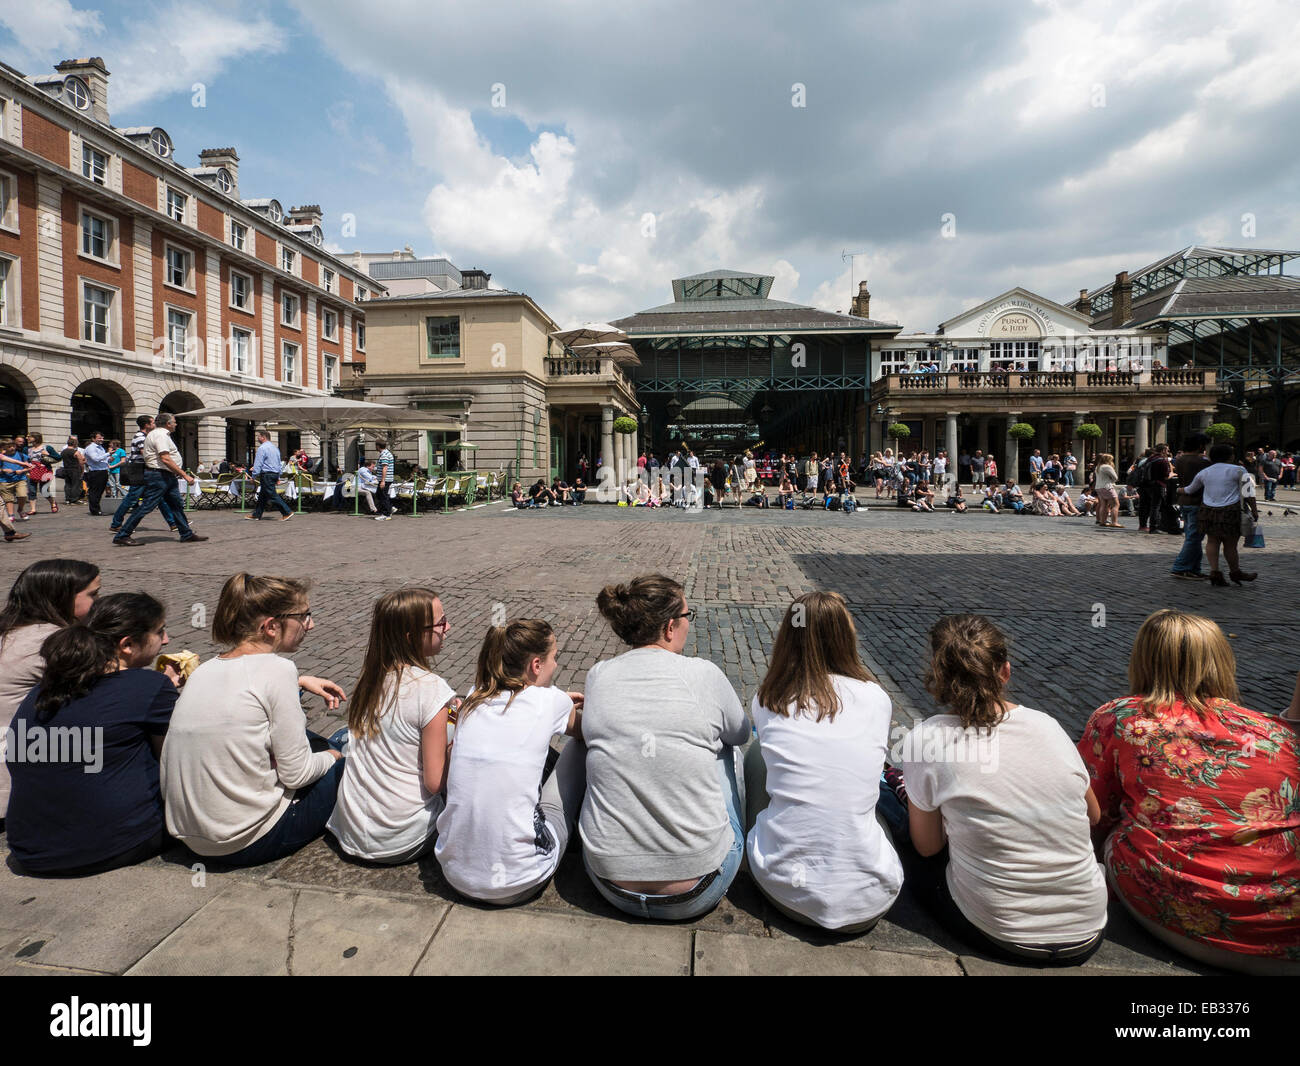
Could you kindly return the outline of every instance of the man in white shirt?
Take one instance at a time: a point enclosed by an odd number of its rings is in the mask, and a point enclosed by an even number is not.
[[[373,494],[378,486],[378,477],[374,470],[375,460],[369,459],[358,470],[358,490],[365,502],[369,511],[372,515],[377,513],[377,508],[374,499]]]
[[[114,546],[139,546],[142,542],[135,540],[132,534],[143,518],[165,500],[172,512],[182,544],[205,541],[210,538],[195,533],[188,523],[183,504],[177,485],[177,479],[183,479],[189,484],[194,484],[196,478],[184,472],[180,455],[171,436],[177,420],[171,413],[159,413],[154,428],[147,436],[144,447],[145,475],[145,491],[139,508],[129,516],[113,540]]]
[[[941,486],[945,495],[952,495],[953,486],[949,486],[947,480],[947,450],[939,450],[933,462],[933,474],[935,483]]]

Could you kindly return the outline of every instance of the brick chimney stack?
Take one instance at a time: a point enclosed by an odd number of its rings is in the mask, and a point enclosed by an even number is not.
[[[109,73],[102,58],[97,57],[64,60],[54,67],[63,76],[76,75],[84,80],[89,87],[91,99],[90,112],[92,117],[105,125],[109,125],[108,92]]]
[[[1091,301],[1088,296],[1088,290],[1081,288],[1078,299],[1072,307],[1081,314],[1086,316],[1091,317],[1092,313],[1092,306]]]
[[[870,318],[870,294],[867,287],[867,281],[860,281],[858,293],[851,299],[851,314],[863,318]]]
[[[1121,271],[1116,276],[1113,288],[1113,304],[1111,328],[1120,328],[1132,318],[1132,285],[1127,271]]]
[[[307,204],[302,206],[292,207],[287,211],[285,221],[287,225],[308,225],[319,226],[323,218],[323,213],[319,204]]]

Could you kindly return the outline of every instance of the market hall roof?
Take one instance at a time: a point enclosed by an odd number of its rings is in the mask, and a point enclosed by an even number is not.
[[[1125,325],[1137,326],[1172,318],[1239,318],[1245,316],[1300,315],[1300,278],[1278,275],[1242,275],[1213,278],[1185,278],[1133,302],[1131,322]]]
[[[1300,251],[1291,250],[1206,246],[1192,245],[1150,264],[1131,274],[1132,296],[1135,305],[1149,294],[1162,290],[1184,278],[1204,279],[1233,276],[1237,277],[1256,276],[1275,267],[1280,272],[1286,262],[1300,257]],[[1113,305],[1114,285],[1113,281],[1087,293],[1094,317],[1111,309]]]
[[[704,334],[839,332],[874,333],[892,337],[901,330],[902,326],[872,319],[823,311],[810,306],[767,298],[775,276],[727,270],[717,270],[672,280],[674,302],[641,311],[611,323],[634,337]]]

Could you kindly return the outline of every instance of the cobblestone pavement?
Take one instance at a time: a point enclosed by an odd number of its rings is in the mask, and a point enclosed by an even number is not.
[[[207,628],[223,581],[238,569],[311,577],[315,627],[296,658],[300,669],[353,686],[363,656],[373,600],[402,583],[426,584],[439,591],[453,627],[437,669],[462,693],[469,687],[481,636],[499,603],[507,615],[548,618],[559,637],[560,685],[581,687],[588,666],[621,650],[593,602],[603,584],[658,570],[680,579],[699,614],[685,651],[718,662],[747,703],[758,685],[782,611],[794,596],[817,587],[839,590],[851,602],[865,658],[893,697],[897,722],[908,723],[935,710],[923,690],[926,630],[944,612],[975,610],[992,616],[1013,638],[1013,683],[1018,699],[1055,716],[1075,738],[1094,707],[1124,692],[1127,654],[1140,621],[1155,608],[1172,606],[1210,615],[1229,633],[1237,650],[1243,703],[1276,711],[1287,705],[1300,659],[1287,653],[1296,645],[1300,517],[1264,516],[1268,549],[1244,553],[1260,580],[1241,588],[1175,581],[1167,572],[1180,540],[1160,535],[1098,531],[1090,520],[983,514],[916,514],[868,502],[866,514],[727,510],[694,513],[591,506],[520,513],[499,502],[464,512],[375,523],[351,516],[311,515],[254,524],[231,512],[199,512],[193,520],[210,542],[183,546],[152,516],[136,534],[146,547],[111,548],[106,518],[91,518],[78,506],[22,524],[30,540],[0,546],[0,582],[6,589],[23,565],[55,554],[88,558],[102,566],[105,592],[145,589],[166,603],[173,648],[215,653]],[[433,866],[387,871],[346,863],[322,841],[277,867],[224,876],[234,921],[250,892],[282,887],[290,915],[312,891],[430,898],[442,905],[451,954],[426,953],[406,968],[456,969],[455,937],[481,945],[511,924],[455,900]],[[795,947],[827,943],[774,915],[742,875],[723,907],[687,930],[692,940],[670,972],[834,969],[828,954],[794,958]],[[906,894],[887,923],[849,946],[872,948],[877,972],[995,972],[996,964],[966,957],[906,901]],[[579,861],[570,856],[543,898],[518,912],[536,916],[542,942],[568,942],[562,919],[626,929],[586,886]],[[29,951],[21,964],[0,950],[0,967],[53,965],[119,973],[149,953],[159,973],[184,969],[162,942],[169,932],[221,914],[205,906],[191,919],[187,911],[141,946],[93,964],[60,952]],[[1097,971],[1174,972],[1171,958],[1112,909],[1114,952],[1098,955]],[[74,912],[54,905],[37,933],[0,917],[1,950],[9,932],[28,945],[39,935],[68,939]],[[188,885],[183,852],[140,869],[89,880],[155,876]],[[0,904],[34,884],[0,868]],[[705,935],[745,933],[779,943],[743,949]],[[313,701],[308,724],[324,732],[343,722]],[[497,933],[461,927],[460,911],[496,924]],[[191,953],[206,935],[201,928],[181,944]],[[506,969],[544,964],[513,959]]]

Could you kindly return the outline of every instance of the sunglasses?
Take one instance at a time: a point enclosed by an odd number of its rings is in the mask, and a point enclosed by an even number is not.
[[[688,610],[680,614],[673,616],[674,619],[681,618],[685,618],[690,622],[694,621],[697,613],[696,609],[688,609]]]
[[[312,618],[312,610],[302,612],[283,614],[276,617],[281,618],[293,618],[298,619],[304,624]]]

